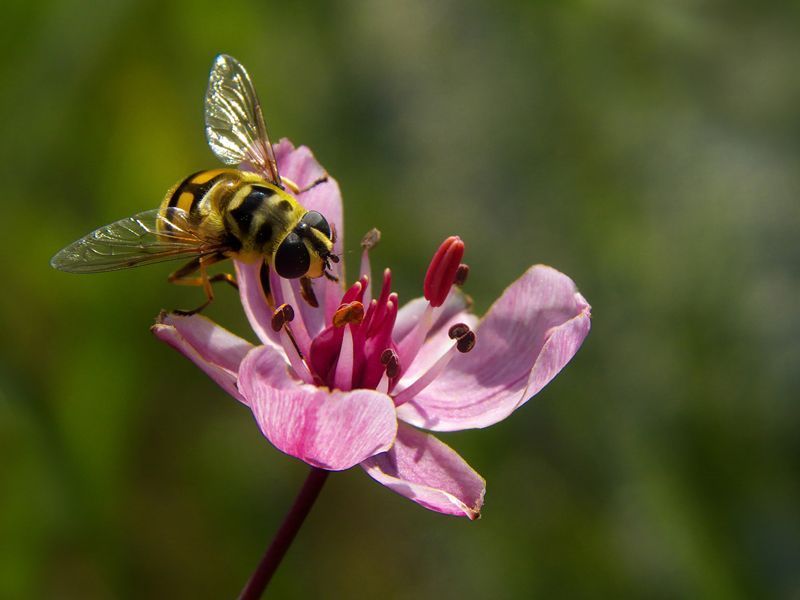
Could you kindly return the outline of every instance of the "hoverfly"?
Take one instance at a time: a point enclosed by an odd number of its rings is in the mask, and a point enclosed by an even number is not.
[[[319,212],[306,210],[294,197],[327,180],[326,175],[303,189],[280,175],[254,86],[244,66],[231,56],[221,54],[214,60],[205,97],[205,131],[211,151],[226,165],[250,165],[254,172],[228,168],[201,171],[187,177],[169,190],[158,209],[146,211],[99,228],[61,250],[51,260],[51,266],[59,270],[76,273],[95,273],[122,269],[169,260],[192,258],[187,264],[170,275],[169,282],[203,286],[207,302],[192,311],[179,311],[188,314],[203,310],[213,299],[212,282],[225,281],[235,285],[233,277],[227,273],[208,277],[207,267],[228,258],[249,262],[263,260],[283,278],[292,279],[301,278],[304,289],[311,290],[309,279],[323,276],[335,280],[329,266],[339,260],[332,252],[336,232]]]

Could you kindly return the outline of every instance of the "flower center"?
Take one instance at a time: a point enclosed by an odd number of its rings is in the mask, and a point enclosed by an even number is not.
[[[373,229],[363,240],[362,276],[343,295],[330,323],[311,339],[296,338],[291,325],[295,312],[289,304],[282,304],[274,311],[271,328],[280,333],[283,346],[296,373],[305,382],[345,390],[357,388],[377,389],[392,394],[404,372],[411,366],[435,323],[440,316],[451,288],[464,282],[469,268],[460,262],[464,253],[464,244],[457,236],[449,237],[439,248],[431,261],[425,277],[424,290],[428,303],[413,327],[397,342],[393,337],[399,302],[397,294],[391,291],[392,278],[390,269],[384,270],[381,290],[378,298],[370,299],[370,288],[368,252],[377,242],[380,233]],[[456,354],[470,351],[475,346],[476,336],[466,324],[459,323],[449,328],[448,334],[454,345],[443,349],[443,354],[412,383],[403,383],[402,388],[395,391],[397,405],[403,402],[432,382]],[[316,300],[312,290],[301,289],[302,298]],[[300,320],[295,330],[297,335],[307,334]],[[286,288],[282,298],[293,297]],[[317,302],[307,302],[314,308]],[[307,349],[305,357],[300,348]]]

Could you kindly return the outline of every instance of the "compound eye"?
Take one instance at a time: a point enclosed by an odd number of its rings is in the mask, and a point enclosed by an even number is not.
[[[329,224],[322,214],[316,211],[309,211],[302,217],[301,222],[306,224],[310,227],[316,229],[329,239],[331,239],[331,230]]]
[[[276,251],[274,262],[275,269],[279,276],[288,279],[294,279],[304,276],[308,271],[310,267],[311,259],[309,252],[304,242],[296,233],[292,232],[287,235]]]

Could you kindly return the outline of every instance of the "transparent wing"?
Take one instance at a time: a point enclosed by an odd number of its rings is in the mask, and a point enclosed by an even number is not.
[[[215,155],[225,164],[232,165],[248,163],[271,183],[282,186],[273,149],[269,140],[260,105],[253,84],[244,66],[231,56],[220,54],[216,58],[210,72],[208,87],[205,99],[205,126],[208,143]]]
[[[225,249],[220,241],[204,239],[190,225],[185,211],[171,207],[166,217],[157,209],[148,211],[123,219],[100,228],[62,249],[51,260],[51,266],[62,271],[84,273],[111,271],[164,261],[214,253]]]

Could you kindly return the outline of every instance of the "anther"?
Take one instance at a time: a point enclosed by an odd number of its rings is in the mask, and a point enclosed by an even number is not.
[[[462,263],[457,269],[454,281],[454,285],[461,287],[465,284],[469,274],[469,266]]]
[[[275,332],[279,332],[285,324],[289,323],[294,320],[294,311],[290,304],[281,304],[274,312],[271,321],[272,328]]]
[[[376,246],[379,242],[381,238],[381,232],[377,228],[373,228],[365,234],[361,241],[361,245],[362,249],[366,250],[370,250]]]
[[[462,353],[466,353],[470,351],[474,348],[476,341],[476,337],[474,332],[470,331],[464,335],[458,338],[456,345],[458,351]]]
[[[451,236],[442,243],[432,259],[426,274],[424,284],[424,296],[434,308],[443,304],[456,278],[464,252],[465,247],[463,241],[457,236]]]
[[[390,379],[396,377],[399,372],[399,358],[397,353],[392,348],[387,348],[382,353],[380,357],[380,361],[386,368],[386,374]]]
[[[459,338],[463,336],[471,330],[466,324],[462,323],[457,323],[450,327],[448,334],[451,339],[455,339]]]
[[[334,313],[333,320],[333,325],[336,327],[342,327],[347,324],[360,324],[364,318],[364,307],[362,303],[358,301],[353,301],[339,307],[339,309]]]
[[[474,332],[464,323],[457,323],[450,327],[448,334],[451,339],[457,340],[456,347],[460,353],[466,353],[473,349],[476,342],[476,337]]]

